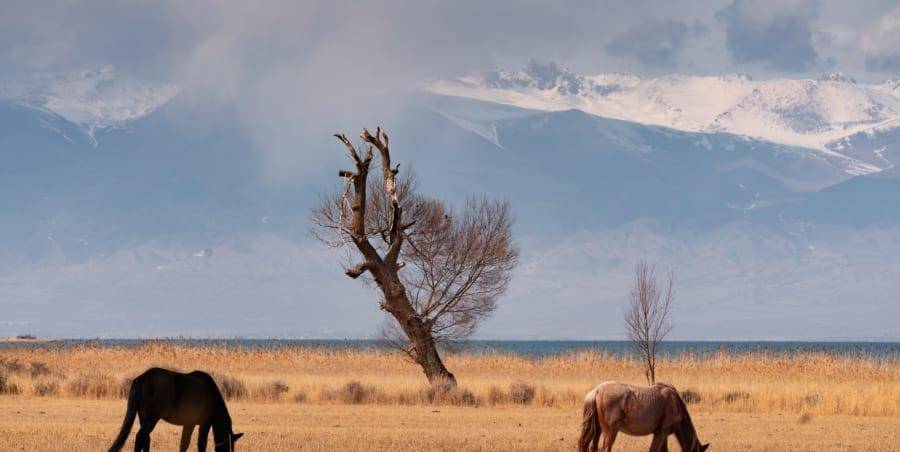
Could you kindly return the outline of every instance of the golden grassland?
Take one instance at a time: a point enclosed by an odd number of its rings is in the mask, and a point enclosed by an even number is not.
[[[237,430],[247,434],[237,443],[239,452],[334,451],[363,450],[377,452],[468,451],[575,451],[581,411],[557,407],[511,406],[481,407],[317,404],[271,403],[236,401],[229,404]],[[693,416],[701,439],[712,444],[710,452],[753,452],[776,451],[805,452],[900,452],[900,420],[887,417],[853,417],[842,415],[815,416],[809,423],[799,424],[794,415],[782,414],[723,413],[698,413]],[[116,433],[124,412],[124,400],[108,400],[35,398],[19,397],[0,397],[0,451],[74,452],[106,450]],[[152,451],[176,452],[181,428],[160,422],[152,436]],[[634,438],[619,434],[615,452],[646,452],[650,437]],[[134,431],[124,450],[131,451]],[[670,437],[670,451],[680,450]]]
[[[124,396],[129,380],[152,365],[187,371],[201,368],[215,375],[227,397],[237,426],[248,433],[245,450],[340,450],[364,448],[371,450],[573,450],[584,394],[602,380],[617,380],[639,383],[644,379],[640,365],[630,358],[587,351],[535,359],[506,354],[448,354],[445,361],[461,383],[458,391],[436,391],[428,387],[420,370],[397,353],[386,351],[296,347],[246,349],[216,345],[194,347],[156,341],[137,347],[79,346],[65,347],[8,346],[0,349],[0,450],[100,450],[112,439],[124,413]],[[845,357],[822,353],[792,355],[764,353],[744,354],[715,353],[700,360],[690,355],[663,358],[659,363],[658,378],[676,385],[688,400],[702,438],[718,445],[714,450],[872,450],[900,450],[900,358]],[[176,450],[178,429],[160,426],[153,440],[164,450]],[[649,439],[620,439],[616,450],[642,450]],[[49,438],[59,438],[72,448],[44,442]]]

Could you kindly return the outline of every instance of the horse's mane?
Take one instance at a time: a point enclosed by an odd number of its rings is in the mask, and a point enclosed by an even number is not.
[[[679,391],[670,385],[668,386],[674,390],[678,404],[684,418],[678,427],[682,435],[686,433],[693,437],[695,443],[699,443],[699,440],[685,401],[683,399]]]
[[[693,423],[685,402],[680,393],[676,388],[675,392],[677,400],[679,406],[682,411],[687,423],[693,427]]]

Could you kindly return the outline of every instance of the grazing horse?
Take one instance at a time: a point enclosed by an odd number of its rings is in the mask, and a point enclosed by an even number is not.
[[[150,452],[150,435],[160,418],[170,423],[183,426],[180,448],[181,452],[187,451],[194,427],[199,425],[198,451],[205,452],[210,429],[212,429],[215,443],[214,452],[233,452],[235,441],[244,434],[233,434],[232,423],[223,398],[212,377],[207,373],[196,371],[186,374],[158,368],[151,368],[133,380],[129,392],[126,415],[118,435],[108,452],[117,452],[122,449],[132,428],[136,415],[139,416],[140,427],[135,440],[135,452]]]
[[[579,452],[596,452],[599,446],[603,452],[610,452],[619,430],[631,436],[639,436],[654,435],[649,452],[668,452],[667,439],[670,434],[675,434],[683,452],[705,452],[709,444],[701,445],[684,401],[673,386],[666,384],[659,384],[649,387],[641,387],[615,382],[603,382],[585,396],[583,423],[579,444]],[[600,443],[602,431],[602,446]]]

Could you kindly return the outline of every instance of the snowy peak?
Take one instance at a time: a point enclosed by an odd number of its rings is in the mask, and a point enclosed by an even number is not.
[[[896,97],[900,98],[900,77],[887,80],[880,84],[875,85],[875,89],[892,95]]]
[[[833,71],[825,74],[818,78],[818,81],[826,81],[837,82],[850,83],[855,84],[856,80],[849,76],[841,72],[837,71]]]
[[[713,133],[724,132],[790,145],[819,149],[827,152],[829,143],[869,129],[895,123],[900,116],[900,87],[890,82],[876,85],[862,84],[841,73],[833,72],[816,79],[774,79],[757,81],[744,74],[713,76],[668,75],[653,78],[617,73],[582,76],[555,64],[532,61],[520,71],[498,71],[472,76],[429,82],[424,89],[437,94],[468,98],[537,110],[552,111],[578,109],[594,115],[693,132]]]
[[[93,139],[95,132],[105,129],[116,128],[147,115],[168,102],[179,92],[179,87],[172,85],[154,85],[123,77],[111,66],[69,74],[37,77],[28,83],[9,82],[0,87],[0,100],[10,100],[34,108],[54,113],[80,126]]]
[[[481,84],[487,88],[513,90],[534,90],[546,92],[554,92],[561,96],[596,95],[604,95],[617,90],[623,86],[632,86],[639,81],[639,78],[625,74],[606,74],[602,76],[593,78],[581,76],[572,72],[566,68],[562,68],[551,62],[543,62],[532,60],[520,71],[494,71],[483,74]]]

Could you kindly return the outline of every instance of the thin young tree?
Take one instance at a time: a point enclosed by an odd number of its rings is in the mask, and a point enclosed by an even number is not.
[[[363,153],[343,134],[334,135],[347,150],[355,169],[338,172],[345,182],[342,188],[324,196],[312,213],[313,233],[327,245],[348,250],[348,260],[345,273],[353,279],[362,278],[381,292],[380,307],[393,319],[384,330],[388,338],[422,368],[430,384],[456,386],[456,378],[443,364],[437,345],[444,340],[465,338],[475,332],[480,321],[493,313],[498,299],[506,290],[517,259],[517,250],[512,241],[512,220],[507,202],[471,196],[458,213],[441,201],[417,195],[414,173],[407,171],[400,176],[399,164],[392,167],[388,135],[379,127],[374,135],[365,129],[360,136],[366,148]],[[380,160],[380,174],[370,174],[370,167],[374,159]]]
[[[627,328],[628,337],[633,347],[642,358],[646,377],[649,384],[656,384],[656,374],[657,356],[660,344],[672,329],[671,315],[674,296],[675,275],[671,270],[667,274],[667,278],[664,283],[657,278],[656,271],[656,264],[642,259],[634,267],[634,279],[629,299],[624,315]]]

